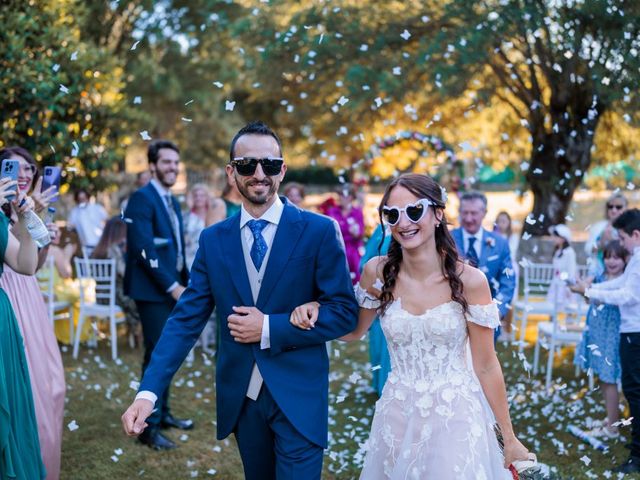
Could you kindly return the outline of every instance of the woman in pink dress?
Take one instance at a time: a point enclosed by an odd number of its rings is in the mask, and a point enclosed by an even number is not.
[[[0,278],[0,288],[5,290],[13,307],[23,337],[33,396],[42,458],[46,468],[48,480],[57,480],[60,474],[60,467],[64,403],[66,390],[62,360],[52,325],[48,317],[47,309],[36,277],[23,275],[15,272],[5,264],[3,274]],[[8,147],[0,150],[0,160],[7,158],[15,159],[20,162],[18,181],[18,187],[21,191],[29,192],[34,184],[33,198],[36,203],[36,211],[45,210],[55,193],[55,186],[40,194],[41,185],[35,161],[27,151],[19,147]],[[47,247],[39,252],[41,260],[46,259]],[[51,232],[57,235],[57,229]]]
[[[361,251],[364,247],[363,241],[364,235],[364,223],[363,212],[361,208],[355,205],[355,192],[352,186],[348,185],[344,185],[338,190],[339,200],[339,204],[327,210],[327,214],[338,222],[344,240],[347,260],[353,283],[356,284],[360,278],[360,270],[359,266],[361,257]]]

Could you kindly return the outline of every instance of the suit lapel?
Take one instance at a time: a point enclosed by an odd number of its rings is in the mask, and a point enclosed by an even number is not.
[[[225,253],[225,261],[228,267],[232,281],[242,301],[243,306],[253,306],[254,304],[251,293],[251,288],[248,277],[244,260],[244,254],[242,248],[242,241],[240,227],[240,216],[239,214],[232,217],[224,232],[221,239],[224,253]]]
[[[453,234],[454,240],[458,248],[458,249],[460,256],[464,257],[465,253],[464,246],[462,228],[458,228],[453,230]]]
[[[481,253],[479,261],[479,265],[486,266],[488,262],[488,258],[493,254],[493,249],[489,240],[491,238],[491,234],[487,231],[483,229],[481,243]]]
[[[295,207],[288,205],[285,200],[285,205],[282,214],[271,249],[263,280],[256,304],[259,310],[263,307],[283,272],[304,228],[304,224],[299,210]]]
[[[149,189],[151,196],[156,204],[156,208],[158,212],[158,216],[162,219],[168,228],[171,233],[172,231],[172,237],[175,237],[174,230],[172,226],[164,199],[160,195],[156,189],[152,184],[148,184],[147,188]],[[178,240],[174,238],[174,243]]]

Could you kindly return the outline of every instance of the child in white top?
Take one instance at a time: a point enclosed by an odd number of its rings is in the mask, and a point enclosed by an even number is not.
[[[621,243],[632,255],[623,275],[612,280],[592,285],[585,281],[579,281],[571,288],[575,292],[582,293],[591,300],[618,306],[620,311],[620,356],[622,372],[622,388],[629,405],[632,422],[632,438],[630,456],[626,462],[618,467],[613,471],[624,473],[640,472],[640,209],[630,209],[619,216],[613,223],[613,227],[617,229]]]

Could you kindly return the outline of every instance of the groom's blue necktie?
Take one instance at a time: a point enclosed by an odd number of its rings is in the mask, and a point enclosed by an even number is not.
[[[250,220],[247,224],[253,235],[254,241],[250,251],[250,256],[257,271],[260,271],[261,266],[266,255],[268,247],[261,231],[270,223],[265,220]]]

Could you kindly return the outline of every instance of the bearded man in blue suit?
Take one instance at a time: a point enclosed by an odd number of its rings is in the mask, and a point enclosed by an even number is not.
[[[511,307],[515,288],[515,278],[513,265],[507,240],[481,227],[487,212],[487,198],[482,192],[464,192],[460,197],[459,213],[460,217],[460,228],[455,229],[451,232],[461,257],[465,259],[473,266],[483,271],[489,282],[492,296],[497,302],[501,320],[507,314]],[[494,337],[499,336],[500,330],[499,326]]]
[[[277,191],[286,171],[279,137],[262,122],[253,122],[241,129],[232,140],[227,174],[243,196],[242,212],[203,231],[187,288],[169,318],[143,378],[136,399],[122,417],[124,429],[130,435],[138,435],[152,411],[157,395],[162,392],[193,346],[215,306],[222,319],[216,373],[217,401],[217,433],[219,440],[235,433],[247,479],[320,479],[323,451],[327,444],[328,402],[328,358],[325,343],[355,329],[358,313],[339,229],[331,219],[300,209],[277,196]],[[314,328],[302,331],[289,323],[289,316],[296,307],[313,300],[320,302],[319,320]]]

